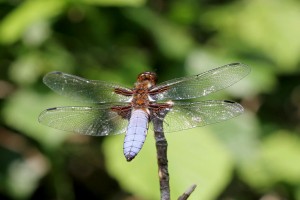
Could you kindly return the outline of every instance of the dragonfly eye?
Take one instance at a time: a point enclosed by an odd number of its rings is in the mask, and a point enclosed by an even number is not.
[[[139,81],[137,82],[150,81],[152,85],[155,85],[157,81],[157,77],[156,73],[152,72],[144,72],[140,74],[139,73],[137,80]]]

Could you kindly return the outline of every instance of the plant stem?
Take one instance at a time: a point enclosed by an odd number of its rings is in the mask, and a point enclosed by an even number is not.
[[[160,185],[160,190],[161,200],[170,200],[170,192],[169,179],[168,165],[167,152],[167,148],[168,144],[164,134],[163,127],[163,125],[164,119],[169,110],[165,109],[157,113],[157,116],[152,119],[152,120],[154,127],[154,132],[156,143],[157,154],[158,172],[159,179]],[[192,185],[191,187],[178,198],[178,200],[186,200],[194,190],[196,187],[196,185]]]
[[[168,166],[167,151],[167,147],[168,145],[166,139],[164,135],[163,126],[163,120],[166,113],[159,113],[164,117],[160,116],[156,117],[153,119],[154,131],[155,136],[157,153],[158,171],[159,180],[160,184],[160,188],[161,200],[170,200],[170,192],[169,179]]]
[[[188,198],[192,192],[193,192],[196,187],[195,183],[194,185],[190,186],[187,190],[188,191],[184,192],[184,194],[177,199],[179,200],[184,200],[188,199]]]

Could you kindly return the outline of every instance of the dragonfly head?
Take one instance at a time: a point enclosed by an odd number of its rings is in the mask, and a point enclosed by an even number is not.
[[[157,81],[157,77],[156,73],[152,72],[144,72],[140,74],[139,73],[137,80],[138,83],[147,82],[149,82],[150,86],[151,86],[155,85]]]

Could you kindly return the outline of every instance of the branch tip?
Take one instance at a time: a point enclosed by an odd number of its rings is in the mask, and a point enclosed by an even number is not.
[[[188,188],[184,193],[184,194],[179,197],[178,200],[184,200],[188,199],[188,198],[195,189],[196,188],[196,184],[194,184]]]

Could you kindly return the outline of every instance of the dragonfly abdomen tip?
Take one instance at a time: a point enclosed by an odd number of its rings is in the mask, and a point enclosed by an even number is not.
[[[129,162],[135,158],[135,154],[134,156],[129,154],[125,156],[126,160]]]

